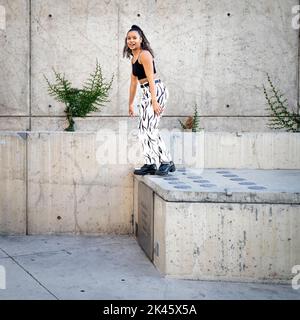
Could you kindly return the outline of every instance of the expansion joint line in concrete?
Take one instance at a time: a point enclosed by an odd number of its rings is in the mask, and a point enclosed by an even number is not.
[[[29,201],[28,196],[29,198],[28,186],[29,188],[28,175],[28,135],[26,135],[25,144],[25,223],[26,221],[25,230],[25,234],[28,235],[28,215],[29,209],[28,211],[29,204],[28,206]]]
[[[56,296],[35,277],[27,270],[16,260],[3,249],[1,247],[0,250],[4,253],[17,265],[24,271],[34,280],[43,288],[51,295],[57,300],[59,300],[60,299]]]
[[[28,73],[28,87],[29,85],[28,92],[29,92],[28,96],[29,118],[29,126],[27,130],[27,131],[31,131],[32,105],[32,1],[28,0],[29,25],[28,32],[28,38],[29,44],[28,42],[29,51],[28,62],[29,60]],[[26,136],[25,147],[25,185],[26,183],[25,192],[25,213],[26,227],[25,234],[28,235],[28,185],[29,187],[28,180],[28,135]]]
[[[300,114],[299,95],[300,78],[300,28],[298,28],[298,55],[297,72],[297,110],[298,114]],[[300,0],[299,1],[299,7],[300,5]]]
[[[117,104],[119,107],[120,103],[120,59],[118,59],[117,64]],[[120,51],[120,7],[118,1],[117,4],[117,11],[118,19],[117,26],[118,30],[117,37],[117,46],[118,54]]]
[[[28,70],[28,87],[29,85],[28,92],[28,96],[29,118],[29,126],[28,130],[31,131],[31,127],[32,99],[32,2],[33,1],[29,0],[28,1],[29,9],[28,7],[29,15],[29,20],[28,37],[29,41],[28,46],[29,52],[28,61],[29,59]]]
[[[194,203],[203,204],[201,203],[210,204],[222,204],[226,205],[226,204],[230,205],[230,204],[249,205],[261,205],[259,204],[266,205],[280,205],[295,206],[299,206],[300,204],[300,203],[293,203],[279,202],[273,203],[275,202],[248,202],[228,201],[207,201],[191,200],[187,201],[183,200],[181,201],[177,200],[171,201],[173,200],[167,200],[162,197],[162,196],[155,192],[152,193],[158,197],[167,203]]]

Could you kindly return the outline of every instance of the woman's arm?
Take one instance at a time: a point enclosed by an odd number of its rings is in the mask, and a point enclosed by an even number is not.
[[[136,93],[138,81],[138,78],[131,73],[131,80],[129,94],[129,115],[132,116],[134,115],[134,108],[133,104]]]
[[[159,114],[161,111],[161,107],[158,103],[156,99],[156,90],[154,80],[153,60],[153,58],[150,52],[146,50],[144,50],[141,54],[141,62],[143,65],[145,72],[149,85],[152,101],[152,105],[155,113]]]

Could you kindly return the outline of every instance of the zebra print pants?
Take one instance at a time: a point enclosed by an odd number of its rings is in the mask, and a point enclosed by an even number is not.
[[[169,162],[171,161],[171,157],[169,152],[159,132],[158,126],[162,115],[165,109],[167,100],[169,96],[169,92],[167,88],[162,81],[158,82],[155,82],[156,96],[157,102],[161,105],[162,110],[159,116],[154,111],[151,102],[151,95],[149,86],[142,87],[142,95],[139,108],[139,141],[141,141],[145,164],[156,164],[158,167],[160,163]]]

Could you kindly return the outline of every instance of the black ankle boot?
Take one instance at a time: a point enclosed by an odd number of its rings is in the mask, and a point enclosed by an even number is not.
[[[170,163],[161,163],[161,164],[158,170],[157,170],[155,174],[158,175],[166,175],[170,172],[174,172],[176,169],[175,165],[172,160]]]
[[[144,164],[140,169],[136,169],[134,170],[134,174],[139,175],[144,175],[149,174],[154,175],[157,169],[157,168],[156,164]]]

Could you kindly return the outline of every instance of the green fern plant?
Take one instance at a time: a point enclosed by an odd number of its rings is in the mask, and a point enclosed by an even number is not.
[[[198,114],[197,105],[195,105],[194,108],[194,112],[193,116],[189,116],[184,123],[180,120],[178,120],[181,126],[184,130],[188,129],[192,129],[192,132],[196,132],[199,131],[200,127],[199,129],[200,122]]]
[[[271,88],[270,93],[268,93],[266,88],[263,84],[263,89],[265,97],[266,98],[268,107],[265,109],[270,112],[271,117],[267,125],[269,128],[276,129],[285,129],[289,132],[300,132],[300,118],[299,111],[297,113],[295,110],[289,111],[289,107],[286,99],[274,85],[270,78],[269,74],[267,72],[267,79],[269,84]],[[297,106],[299,110],[299,102]]]
[[[52,68],[55,75],[56,82],[53,85],[44,74],[48,87],[48,93],[58,101],[64,103],[66,107],[64,111],[66,114],[69,126],[64,131],[75,131],[74,125],[75,123],[73,117],[86,117],[87,114],[94,111],[99,111],[101,106],[110,101],[108,98],[108,93],[111,87],[114,76],[114,74],[109,82],[106,83],[102,75],[102,69],[97,59],[95,70],[84,84],[82,89],[74,88],[69,80],[66,79],[64,73],[63,75]]]

